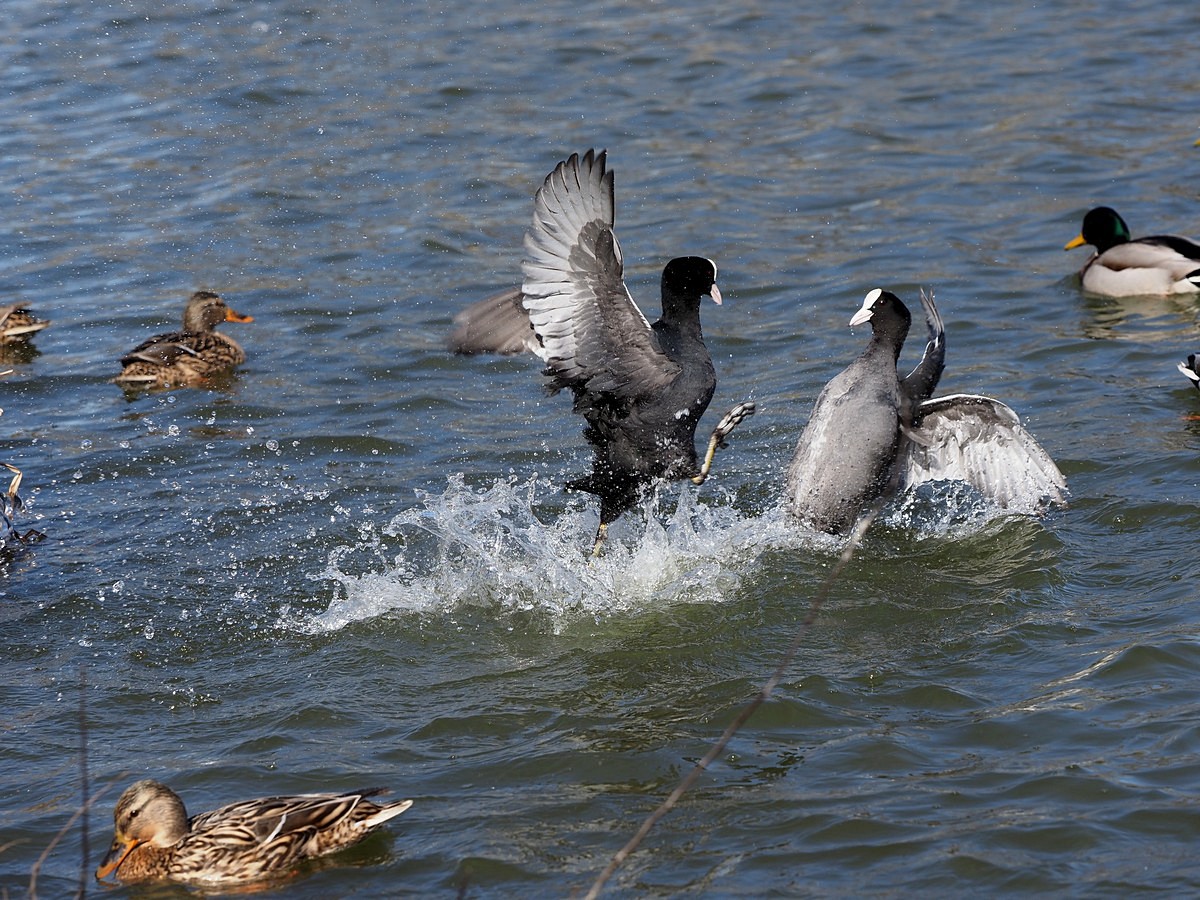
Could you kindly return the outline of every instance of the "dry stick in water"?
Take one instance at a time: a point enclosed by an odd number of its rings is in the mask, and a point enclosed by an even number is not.
[[[884,502],[883,498],[858,521],[836,563],[818,588],[805,617],[777,667],[752,701],[746,705],[725,730],[719,739],[666,799],[647,818],[630,841],[619,850],[585,895],[585,900],[596,900],[612,875],[637,848],[656,823],[667,814],[707,768],[723,751],[735,734],[770,696],[792,662],[804,637],[812,625],[822,605],[840,574],[850,562],[865,533],[881,510]]]
[[[88,881],[88,865],[90,854],[89,808],[88,797],[90,790],[87,750],[88,737],[86,696],[87,684],[85,667],[81,665],[80,672],[79,722],[80,736],[80,772],[82,813],[81,820],[80,880],[77,896],[80,900],[85,900]]]
[[[54,848],[65,835],[74,823],[104,795],[110,791],[119,781],[127,776],[128,772],[122,772],[103,787],[87,798],[83,806],[74,813],[63,826],[44,850],[31,868],[29,889],[28,894],[29,900],[37,900],[36,888],[40,868]]]
[[[81,791],[81,806],[64,825],[45,849],[31,868],[28,897],[32,900],[37,900],[37,880],[42,865],[53,849],[77,820],[81,820],[81,866],[79,887],[75,896],[81,900],[86,897],[86,887],[88,883],[88,859],[90,855],[88,814],[92,805],[120,779],[124,777],[124,773],[111,781],[93,796],[89,796],[90,788],[87,759],[86,678],[86,669],[80,668],[80,696],[79,719]]]

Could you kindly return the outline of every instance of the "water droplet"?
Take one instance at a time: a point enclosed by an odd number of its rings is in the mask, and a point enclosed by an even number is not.
[[[276,440],[272,439],[266,442],[266,446],[268,450],[275,451],[279,451],[279,444]]]
[[[89,439],[84,439],[80,445],[81,449],[86,451],[91,449],[94,443]]]

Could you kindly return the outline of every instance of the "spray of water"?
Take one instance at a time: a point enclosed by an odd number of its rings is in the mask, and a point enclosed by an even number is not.
[[[734,595],[764,551],[781,549],[825,555],[838,553],[845,540],[799,530],[778,506],[757,514],[740,512],[722,495],[670,487],[621,519],[613,528],[603,556],[592,561],[587,554],[596,525],[596,512],[585,496],[567,507],[544,507],[545,498],[563,498],[556,486],[537,477],[522,481],[510,477],[485,487],[469,487],[461,475],[453,475],[442,492],[418,493],[418,504],[394,517],[378,534],[332,552],[317,579],[334,585],[327,609],[315,614],[284,613],[284,625],[309,633],[328,633],[378,616],[402,614],[448,615],[469,607],[485,608],[498,616],[536,612],[558,630],[577,617],[599,618],[685,602],[717,604]],[[879,524],[919,540],[959,538],[979,531],[999,515],[1025,510],[1000,510],[961,485],[926,485],[888,505]],[[378,562],[367,571],[352,571],[366,548]]]

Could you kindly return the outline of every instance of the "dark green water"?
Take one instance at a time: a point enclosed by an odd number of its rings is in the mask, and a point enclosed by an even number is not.
[[[1061,252],[1090,205],[1114,205],[1137,232],[1200,233],[1192,8],[1158,1],[1103,14],[1093,4],[991,8],[944,2],[900,13],[803,3],[595,4],[178,3],[149,11],[131,3],[13,1],[0,40],[0,180],[8,206],[0,230],[0,288],[54,322],[1,385],[6,459],[25,471],[26,524],[47,538],[0,569],[0,891],[24,897],[35,861],[79,806],[80,672],[86,672],[87,751],[94,787],[116,782],[91,815],[89,871],[99,861],[119,789],[146,775],[171,783],[194,812],[257,795],[386,784],[415,803],[387,832],[277,893],[278,897],[559,896],[582,892],[777,665],[834,559],[833,545],[790,532],[778,512],[779,480],[816,393],[865,342],[845,324],[870,288],[934,289],[948,329],[944,392],[984,392],[1012,404],[1068,476],[1072,506],[1040,520],[959,509],[888,518],[837,583],[778,691],[611,883],[613,896],[1183,896],[1199,891],[1200,650],[1196,607],[1200,397],[1173,368],[1200,345],[1195,300],[1088,299],[1070,278],[1087,254]],[[441,347],[454,311],[515,279],[533,191],[559,159],[590,146],[609,148],[629,286],[653,315],[658,271],[670,256],[699,253],[717,260],[726,305],[703,310],[720,382],[713,410],[751,396],[758,404],[701,490],[675,488],[615,528],[609,556],[585,565],[596,509],[556,486],[589,466],[568,398],[543,396],[534,360],[453,359]],[[213,288],[257,321],[229,327],[250,357],[229,388],[126,399],[110,380],[125,349],[175,325],[188,292]],[[74,893],[83,837],[73,826],[40,867],[39,897]],[[184,892],[89,888],[93,896],[187,896]]]

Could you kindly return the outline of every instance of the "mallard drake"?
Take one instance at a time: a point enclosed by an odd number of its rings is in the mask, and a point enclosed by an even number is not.
[[[200,884],[244,885],[283,878],[293,874],[292,867],[307,859],[327,855],[354,845],[379,826],[410,808],[411,799],[380,805],[365,798],[384,792],[378,788],[342,794],[325,793],[263,798],[235,803],[189,818],[182,799],[167,786],[149,779],[136,782],[121,795],[114,810],[115,833],[113,843],[95,874],[99,881],[113,874],[119,882],[172,881]]]
[[[24,305],[19,303],[0,307],[0,345],[22,344],[27,342],[32,335],[48,326],[50,322],[39,318]]]
[[[1200,291],[1200,283],[1194,279],[1200,274],[1200,244],[1178,235],[1153,235],[1132,240],[1129,228],[1119,214],[1109,207],[1096,207],[1084,216],[1081,234],[1065,245],[1064,250],[1070,250],[1090,243],[1096,250],[1080,271],[1082,288],[1091,293],[1115,297],[1193,293]]]
[[[787,505],[791,515],[803,525],[832,533],[845,533],[875,501],[931,481],[964,481],[1002,508],[1011,508],[1017,500],[1034,495],[1043,503],[1064,504],[1067,484],[1055,464],[1006,405],[989,397],[959,394],[930,399],[944,369],[945,347],[943,322],[930,296],[921,293],[930,338],[920,362],[905,378],[897,372],[897,362],[911,323],[911,313],[896,295],[876,288],[868,293],[849,325],[871,323],[872,337],[862,355],[827,383],[815,402],[809,421],[799,440],[787,474]]]
[[[535,194],[533,221],[526,234],[522,285],[480,301],[457,315],[448,346],[460,353],[532,351],[544,361],[552,393],[568,387],[574,395],[574,410],[588,421],[584,435],[595,451],[591,475],[569,482],[567,487],[592,493],[600,499],[600,524],[593,546],[593,556],[600,551],[608,525],[637,503],[655,479],[689,479],[700,485],[708,475],[715,451],[738,423],[755,411],[753,402],[738,404],[716,425],[702,462],[695,451],[695,431],[715,392],[715,370],[703,339],[700,321],[701,297],[722,303],[715,263],[704,257],[679,257],[668,262],[661,276],[662,317],[651,326],[623,282],[623,256],[614,233],[614,175],[606,166],[606,153],[590,150],[559,163]]]
[[[236,366],[245,361],[245,352],[232,338],[213,329],[222,322],[253,322],[253,316],[240,314],[228,307],[220,296],[210,291],[197,291],[190,298],[183,313],[183,330],[155,336],[140,344],[120,359],[124,370],[113,381],[129,388],[192,386],[203,384],[206,379],[229,373]]]

